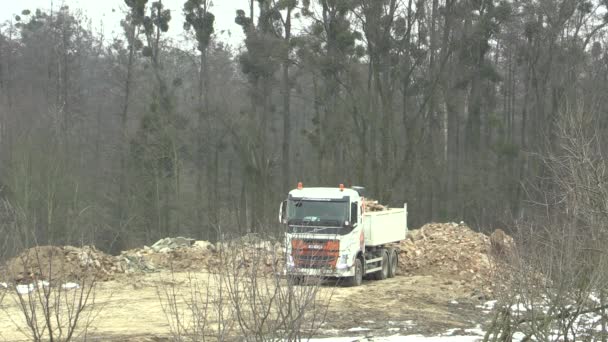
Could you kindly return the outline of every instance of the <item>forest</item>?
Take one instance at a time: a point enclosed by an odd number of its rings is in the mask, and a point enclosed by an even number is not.
[[[87,18],[75,8],[28,9],[0,25],[0,244],[16,238],[24,244],[94,244],[105,251],[119,251],[175,235],[215,241],[225,234],[268,233],[282,230],[277,221],[279,203],[299,181],[306,186],[365,186],[370,197],[395,207],[408,203],[412,228],[433,221],[463,221],[481,232],[509,226],[545,210],[556,185],[546,158],[560,147],[573,121],[595,131],[600,146],[607,130],[608,60],[608,0],[236,0],[234,18],[246,37],[239,47],[217,39],[213,2],[209,0],[184,0],[181,11],[168,11],[162,1],[123,0],[122,34],[112,37],[91,29]],[[183,27],[188,43],[177,43],[166,33],[171,26]]]

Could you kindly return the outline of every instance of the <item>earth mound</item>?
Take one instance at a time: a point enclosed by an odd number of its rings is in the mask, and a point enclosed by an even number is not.
[[[398,244],[400,251],[399,266],[402,274],[431,275],[447,275],[452,276],[476,283],[491,285],[495,271],[495,262],[493,262],[493,243],[490,237],[482,233],[474,231],[464,224],[448,223],[431,223],[423,226],[419,229],[409,231],[407,239]],[[505,246],[513,242],[510,237],[506,236],[502,239],[508,240],[502,245]]]

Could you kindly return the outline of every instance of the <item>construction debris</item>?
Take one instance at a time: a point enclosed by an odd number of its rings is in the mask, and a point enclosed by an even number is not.
[[[279,242],[273,242],[265,240],[254,234],[249,234],[233,240],[213,244],[207,241],[198,241],[182,238],[169,238],[161,239],[151,247],[144,246],[143,248],[135,249],[122,252],[119,257],[122,261],[123,267],[126,273],[151,272],[163,269],[170,269],[174,271],[197,271],[214,269],[227,263],[236,263],[241,267],[249,267],[255,264],[262,267],[269,272],[284,260],[284,246]]]
[[[146,273],[153,272],[157,270],[154,264],[145,259],[143,255],[139,252],[135,252],[131,254],[127,254],[126,255],[124,251],[119,258],[122,261],[121,266],[121,270],[127,273]]]
[[[212,250],[208,248],[201,248],[205,243],[198,243],[191,239],[187,243],[175,243],[164,238],[151,247],[144,246],[143,248],[123,251],[119,257],[123,262],[126,273],[151,272],[157,271],[163,269],[171,269],[175,271],[193,271],[205,269],[212,258]],[[158,243],[164,240],[164,243]]]
[[[93,277],[99,280],[109,280],[113,274],[119,271],[115,261],[115,258],[102,252],[91,246],[85,246],[81,248],[69,246],[62,247],[50,246],[38,246],[26,250],[15,258],[9,260],[4,267],[6,273],[11,277],[13,281],[21,284],[25,284],[40,280],[76,280],[85,277]]]
[[[113,256],[103,253],[91,245],[80,248],[69,246],[64,247],[44,246],[28,249],[18,256],[8,261],[2,272],[10,276],[9,282],[19,284],[30,284],[42,280],[58,286],[57,281],[77,283],[79,279],[85,276],[92,277],[102,281],[114,279],[118,274],[126,274],[154,272],[164,269],[179,272],[210,270],[218,270],[226,266],[242,268],[256,267],[267,273],[280,271],[285,261],[285,250],[282,242],[266,240],[254,234],[249,234],[240,238],[217,244],[180,237],[162,239],[151,246],[124,251],[119,256]],[[472,230],[463,223],[432,223],[409,232],[407,239],[393,246],[400,250],[399,264],[400,274],[432,275],[449,275],[477,284],[487,284],[492,282],[494,268],[492,260],[499,254],[503,255],[514,246],[513,239],[499,229],[490,237]],[[367,201],[368,210],[387,210],[385,206],[378,205],[376,201]],[[0,287],[6,287],[3,282]]]
[[[496,229],[490,236],[490,242],[491,252],[493,256],[501,258],[509,255],[513,250],[515,246],[514,241],[512,237],[507,235],[504,231],[500,229]]]
[[[475,232],[464,224],[449,223],[445,224],[437,223],[430,223],[418,229],[409,231],[407,239],[399,243],[400,254],[399,265],[402,272],[406,274],[445,275],[455,276],[472,283],[490,285],[493,278],[494,268],[492,263],[490,238],[482,233]]]
[[[383,205],[378,202],[377,200],[369,199],[365,198],[363,201],[365,207],[365,211],[375,212],[376,211],[384,211],[389,209],[388,206]]]
[[[186,248],[191,246],[195,241],[194,239],[190,239],[182,237],[178,237],[174,238],[165,238],[158,241],[150,247],[156,252],[167,253],[178,248]]]

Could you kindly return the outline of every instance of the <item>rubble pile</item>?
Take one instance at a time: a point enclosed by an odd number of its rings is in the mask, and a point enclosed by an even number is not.
[[[419,229],[410,231],[406,240],[402,241],[399,245],[400,252],[399,265],[401,272],[408,274],[443,274],[455,276],[474,282],[487,283],[491,282],[493,272],[492,253],[492,246],[490,237],[472,230],[464,224],[448,223],[431,223],[424,226]]]
[[[0,275],[9,277],[10,282],[25,284],[41,280],[50,281],[76,281],[86,276],[93,277],[100,282],[115,279],[117,275],[126,274],[156,272],[162,270],[172,270],[177,272],[209,270],[222,271],[253,267],[266,273],[276,272],[282,267],[284,260],[284,249],[282,243],[266,241],[256,236],[248,235],[235,240],[215,244],[181,237],[161,239],[151,246],[124,251],[118,256],[112,256],[104,253],[91,246],[79,248],[70,246],[59,247],[55,246],[42,246],[30,248],[0,267]]]
[[[273,243],[251,234],[234,240],[213,244],[207,241],[197,241],[180,237],[162,239],[150,247],[146,247],[125,251],[118,257],[122,263],[125,273],[149,272],[164,269],[169,269],[175,271],[189,271],[212,270],[227,266],[248,267],[255,265],[270,273],[284,258],[283,247],[282,243]]]
[[[81,248],[69,246],[60,247],[52,246],[38,246],[26,250],[16,257],[8,260],[3,268],[3,272],[10,276],[12,280],[18,283],[27,283],[40,279],[56,281],[76,280],[85,277],[92,277],[103,281],[111,279],[114,274],[121,271],[114,257],[104,253],[91,246],[85,246]]]
[[[91,246],[73,247],[42,246],[29,249],[6,263],[0,273],[9,276],[11,282],[24,284],[39,280],[58,281],[67,281],[78,280],[85,276],[92,276],[101,281],[114,279],[119,274],[145,273],[166,270],[181,272],[209,270],[213,272],[222,272],[242,269],[257,270],[268,274],[281,271],[285,261],[285,251],[282,241],[270,241],[253,234],[249,234],[240,238],[215,244],[205,241],[201,241],[180,237],[162,239],[151,246],[124,251],[119,256],[112,256],[104,253]],[[492,261],[508,255],[514,246],[513,239],[500,229],[489,237],[481,233],[475,232],[465,225],[453,223],[430,223],[419,229],[410,231],[406,240],[394,244],[399,250],[399,266],[401,274],[436,275],[455,276],[464,280],[484,284],[491,282],[494,271]],[[385,206],[378,205],[373,200],[376,210],[386,210]]]
[[[388,210],[388,206],[383,205],[381,204],[376,200],[365,198],[363,201],[365,208],[366,211],[370,211],[371,212]]]
[[[158,241],[150,247],[146,246],[140,248],[124,251],[118,257],[126,273],[151,272],[157,271],[161,269],[171,269],[175,271],[201,270],[207,268],[213,257],[214,245],[205,241],[198,241],[181,237],[176,238],[165,238]]]
[[[285,264],[285,252],[283,244],[277,241],[276,242],[265,240],[253,234],[249,234],[239,238],[225,243],[221,246],[225,252],[226,260],[230,266],[235,266],[239,268],[251,268],[255,267],[258,271],[269,274],[281,271]]]

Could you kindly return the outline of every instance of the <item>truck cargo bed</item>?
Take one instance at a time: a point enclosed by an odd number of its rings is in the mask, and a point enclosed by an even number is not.
[[[363,214],[363,222],[365,242],[365,246],[378,246],[403,240],[406,238],[407,230],[407,206],[403,208],[383,210],[383,211],[367,212]]]

